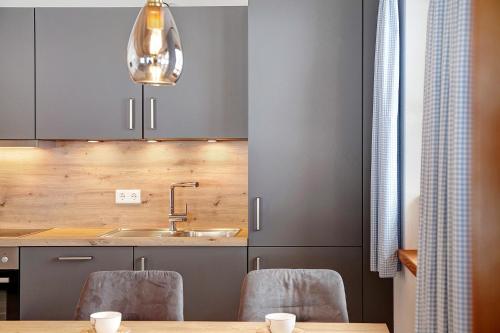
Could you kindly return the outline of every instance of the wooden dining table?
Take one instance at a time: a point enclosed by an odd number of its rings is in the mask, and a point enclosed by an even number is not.
[[[131,333],[254,333],[265,326],[263,322],[190,322],[186,321],[182,322],[154,321],[130,321],[123,322],[123,326],[129,328]],[[0,321],[0,333],[80,333],[90,327],[89,321]],[[306,333],[389,333],[387,326],[383,324],[357,323],[297,323],[296,327],[301,329]]]

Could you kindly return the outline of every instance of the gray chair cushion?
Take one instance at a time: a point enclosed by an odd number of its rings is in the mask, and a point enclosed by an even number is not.
[[[101,311],[121,311],[123,320],[164,320],[183,321],[183,284],[181,275],[177,272],[167,271],[101,271],[90,274],[82,289],[75,315],[76,320],[88,320],[91,313]]]
[[[297,321],[330,322],[348,322],[348,317],[344,287],[341,276],[336,271],[317,269],[266,269],[250,272],[246,277],[243,283],[241,294],[238,319],[242,321],[264,321],[266,313],[283,312],[292,313],[297,316]]]

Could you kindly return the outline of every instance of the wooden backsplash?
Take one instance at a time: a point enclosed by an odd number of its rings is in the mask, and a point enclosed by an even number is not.
[[[247,210],[248,166],[247,142],[243,141],[208,143],[204,141],[163,142],[153,143],[135,141],[90,143],[65,141],[56,143],[56,147],[48,149],[0,149],[0,228],[98,227],[118,226],[123,227],[168,227],[169,184],[181,181],[198,181],[201,187],[176,189],[176,211],[183,212],[185,202],[189,205],[189,227],[234,227],[247,228]],[[115,205],[115,189],[141,189],[142,205]]]

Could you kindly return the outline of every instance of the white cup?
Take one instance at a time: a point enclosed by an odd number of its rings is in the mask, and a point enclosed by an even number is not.
[[[292,333],[295,326],[296,317],[294,314],[286,313],[273,313],[265,315],[266,324],[272,333]]]
[[[100,333],[117,333],[121,323],[122,314],[120,312],[108,311],[102,312],[97,312],[90,315],[90,322],[95,332]]]

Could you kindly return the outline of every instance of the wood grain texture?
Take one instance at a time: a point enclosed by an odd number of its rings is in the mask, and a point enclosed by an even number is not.
[[[166,321],[160,322],[137,322],[124,322],[123,325],[131,329],[132,333],[193,333],[254,333],[260,328],[264,326],[264,323],[234,322],[170,322]],[[0,323],[0,331],[3,333],[43,333],[47,332],[56,333],[74,333],[89,328],[89,323],[85,321],[4,321]],[[297,323],[297,327],[301,328],[307,333],[389,333],[386,324],[352,323]]]
[[[247,212],[248,162],[246,141],[232,141],[213,143],[202,141],[181,142],[177,141],[150,143],[138,141],[105,142],[95,143],[67,141],[57,143],[56,147],[49,149],[0,149],[0,228],[38,228],[71,227],[110,228],[117,227],[168,227],[169,185],[181,181],[199,181],[200,188],[183,188],[176,190],[176,208],[181,213],[186,202],[189,207],[188,224],[178,223],[179,227],[230,227],[247,228]],[[118,205],[114,203],[116,189],[141,189],[142,205]]]
[[[418,256],[417,250],[407,250],[401,249],[399,250],[398,251],[398,255],[399,259],[403,265],[407,267],[414,276],[416,276],[417,272],[418,261],[417,260],[417,254]]]
[[[134,237],[100,238],[99,236],[113,230],[109,228],[55,228],[46,231],[22,237],[0,237],[0,247],[21,246],[243,246],[247,246],[247,230],[243,229],[236,237],[165,237],[161,238],[157,237]]]
[[[498,285],[498,278],[500,274],[500,253],[498,246],[500,239],[500,129],[500,96],[499,92],[500,82],[500,0],[473,0],[472,60],[472,159],[472,196],[471,204],[472,232],[472,263],[473,331],[478,333],[499,331],[498,316],[500,312],[500,289]]]

